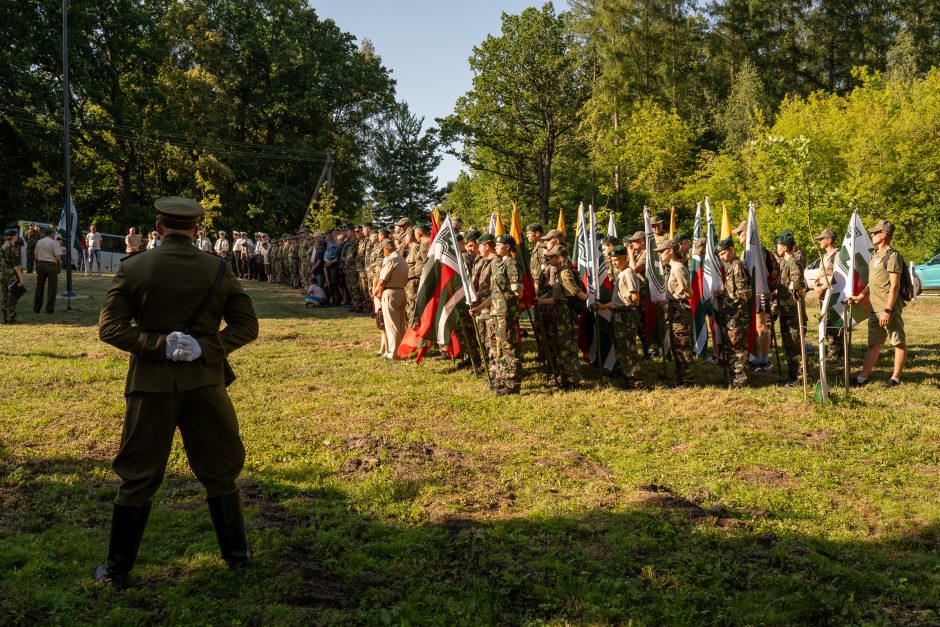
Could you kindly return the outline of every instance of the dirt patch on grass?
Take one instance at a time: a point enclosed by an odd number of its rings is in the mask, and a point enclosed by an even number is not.
[[[575,480],[609,482],[613,481],[613,474],[608,468],[576,451],[564,451],[556,456],[537,459],[534,465],[556,472],[564,476]]]
[[[642,505],[653,506],[679,513],[690,519],[697,519],[709,516],[708,512],[699,505],[675,493],[668,487],[655,484],[649,484],[640,487],[639,501]]]
[[[285,535],[290,535],[294,529],[302,524],[300,518],[287,510],[283,504],[266,496],[262,485],[252,482],[247,482],[241,487],[245,506],[255,506],[259,508],[260,512],[259,516],[250,523],[250,527],[261,530],[272,528],[279,530]]]
[[[801,441],[801,444],[815,449],[823,447],[831,438],[831,434],[825,430],[815,430],[803,432],[803,437]]]
[[[796,487],[797,483],[790,474],[782,470],[757,465],[740,468],[735,472],[734,477],[739,480],[752,485],[759,485],[778,488],[792,488]]]
[[[397,475],[404,479],[415,478],[426,475],[428,467],[446,467],[452,470],[461,466],[462,455],[433,443],[409,442],[400,442],[385,436],[378,436],[369,433],[346,439],[340,446],[341,450],[352,454],[340,469],[340,474],[352,475],[359,474],[367,474],[382,465],[389,465],[393,467]]]

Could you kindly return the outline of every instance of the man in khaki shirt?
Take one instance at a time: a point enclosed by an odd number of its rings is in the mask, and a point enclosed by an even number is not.
[[[376,286],[374,296],[380,298],[387,341],[385,358],[394,359],[406,329],[406,297],[404,289],[408,279],[408,265],[406,261],[395,249],[396,245],[392,239],[385,239],[381,244],[384,257]]]
[[[33,309],[36,314],[42,309],[44,287],[46,290],[46,312],[52,314],[54,310],[57,292],[58,276],[60,268],[61,246],[55,239],[56,231],[51,227],[46,227],[43,231],[44,236],[36,244],[35,253],[37,277],[37,283],[34,298]]]
[[[870,301],[868,328],[868,346],[861,373],[855,380],[855,384],[859,386],[867,384],[883,343],[888,340],[895,349],[893,373],[891,378],[884,383],[886,387],[900,386],[900,378],[906,358],[906,338],[902,316],[904,301],[899,297],[902,271],[905,263],[899,252],[891,247],[895,226],[889,221],[881,219],[871,231],[874,247],[869,266],[869,282],[862,293],[845,301],[855,303],[869,293]]]

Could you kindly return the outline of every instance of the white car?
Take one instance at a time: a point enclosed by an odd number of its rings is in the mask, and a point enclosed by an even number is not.
[[[806,284],[809,289],[812,289],[820,272],[820,264],[821,260],[818,258],[807,266],[804,271],[804,277]]]

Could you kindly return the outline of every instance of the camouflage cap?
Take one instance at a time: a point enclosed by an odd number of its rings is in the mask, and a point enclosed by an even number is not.
[[[734,249],[734,239],[730,236],[717,242],[717,251],[721,252],[728,249]]]
[[[394,226],[401,227],[413,226],[412,225],[412,223],[410,219],[406,217],[403,217],[394,223]]]
[[[633,242],[644,241],[646,238],[644,231],[636,231],[634,234],[624,239],[625,242]]]
[[[885,219],[880,219],[873,228],[868,231],[872,234],[881,232],[885,232],[890,235],[894,233],[895,229],[895,225],[891,222]]]
[[[541,241],[546,241],[557,238],[558,239],[565,240],[565,234],[561,231],[557,229],[551,229],[546,234],[541,237]]]
[[[655,248],[656,252],[663,252],[669,250],[674,250],[676,243],[673,239],[668,238],[661,241]]]
[[[820,234],[820,235],[815,238],[818,241],[825,239],[829,239],[834,240],[836,239],[836,235],[834,231],[829,228],[825,228]]]
[[[745,231],[747,227],[747,221],[742,221],[732,232],[733,234],[738,235],[739,235]]]
[[[560,244],[556,244],[545,251],[544,254],[545,257],[567,257],[568,253],[566,247]]]
[[[395,243],[393,240],[389,239],[383,239],[380,244],[380,246],[384,249],[390,249],[394,250],[395,248]]]
[[[696,238],[693,244],[694,248],[698,250],[699,249],[704,249],[706,242],[706,238],[704,237],[698,237],[700,238]]]
[[[658,224],[662,224],[664,221],[664,216],[662,215],[656,215],[651,218],[650,223],[652,225]]]

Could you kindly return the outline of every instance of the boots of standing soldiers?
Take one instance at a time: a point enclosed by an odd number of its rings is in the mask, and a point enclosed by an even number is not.
[[[107,562],[97,567],[94,572],[94,579],[99,582],[109,584],[120,591],[127,587],[129,573],[134,565],[147,521],[151,508],[151,503],[141,506],[129,506],[114,504],[113,509],[112,524],[110,534]]]
[[[247,543],[242,506],[240,495],[236,493],[219,497],[208,497],[207,501],[211,517],[223,559],[231,570],[238,570],[246,567],[251,558],[251,553]]]

